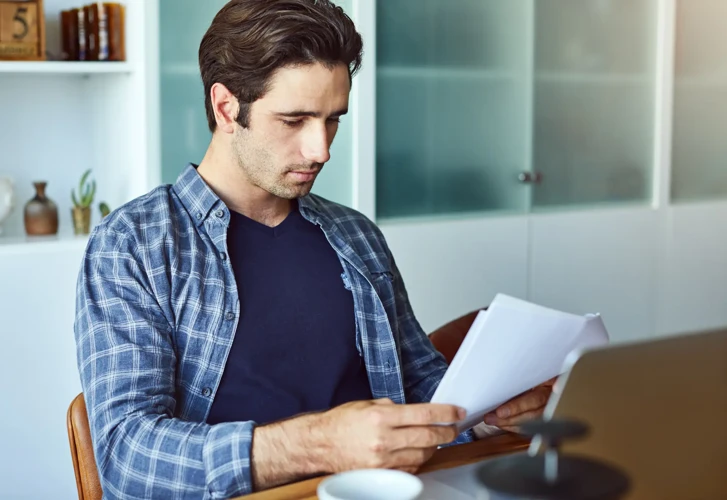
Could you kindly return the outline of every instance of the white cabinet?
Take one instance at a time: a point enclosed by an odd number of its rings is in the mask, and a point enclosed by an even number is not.
[[[727,325],[727,201],[711,201],[707,202],[679,205],[666,210],[659,241],[660,251],[657,287],[658,306],[655,326],[657,334],[665,334],[723,328]]]
[[[660,214],[655,210],[645,207],[591,211],[574,211],[569,213],[536,215],[531,217],[528,297],[534,302],[579,314],[601,313],[612,340],[618,342],[647,338],[654,333],[654,315],[657,299],[655,288],[659,251],[658,240],[660,225]]]
[[[36,243],[32,246],[19,242],[5,244],[0,253],[0,391],[2,395],[2,412],[0,419],[0,498],[23,499],[53,498],[71,500],[77,497],[74,475],[65,425],[66,411],[71,401],[81,390],[77,367],[72,326],[75,306],[75,283],[86,240],[69,239],[61,242]]]
[[[454,219],[445,217],[439,220],[383,225],[382,229],[403,277],[415,314],[425,331],[429,332],[464,313],[487,306],[498,291],[519,297],[527,296],[528,270],[528,221],[526,216],[515,215],[503,217]]]
[[[353,0],[354,19],[366,36],[367,65],[376,64],[375,77],[359,83],[359,94],[376,99],[376,110],[355,115],[361,142],[376,145],[374,156],[366,149],[352,155],[357,174],[371,172],[377,181],[356,186],[355,206],[377,220],[388,239],[403,274],[416,313],[426,331],[487,302],[499,291],[573,312],[601,312],[616,342],[727,325],[727,260],[725,228],[727,167],[717,125],[727,121],[724,64],[719,55],[727,37],[719,28],[727,19],[724,2],[678,0],[515,0],[511,2],[463,1],[454,6],[433,0],[422,2]],[[676,202],[717,198],[708,204],[690,206]],[[531,174],[518,184],[518,172]],[[498,78],[510,81],[498,87]]]
[[[727,145],[724,132],[727,125],[727,64],[723,53],[726,44],[724,27],[727,20],[727,2],[720,0],[679,0],[676,4],[676,26],[673,140],[671,150],[673,166],[670,189],[673,202],[664,212],[663,230],[659,243],[664,252],[660,263],[658,292],[660,296],[656,328],[658,334],[725,327],[727,320]]]

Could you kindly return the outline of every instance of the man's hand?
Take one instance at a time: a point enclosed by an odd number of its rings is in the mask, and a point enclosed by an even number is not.
[[[373,401],[352,402],[335,408],[323,414],[322,425],[332,446],[328,454],[327,472],[333,473],[358,468],[383,468],[398,469],[413,473],[430,458],[438,446],[453,441],[458,433],[453,425],[433,425],[440,423],[451,424],[466,417],[464,411],[452,405],[434,404],[419,404],[397,405],[387,398]]]
[[[465,417],[464,411],[455,406],[431,403],[398,405],[387,399],[351,402],[321,413],[313,413],[256,428],[253,435],[252,458],[253,483],[257,491],[305,477],[325,473],[333,473],[360,468],[392,468],[414,473],[434,452],[438,446],[453,441],[457,435],[456,426],[434,424],[452,424]]]
[[[557,378],[556,377],[516,397],[505,403],[492,412],[485,415],[484,422],[489,425],[493,425],[510,432],[518,432],[518,425],[524,422],[542,417],[543,411],[552,392],[552,388]]]

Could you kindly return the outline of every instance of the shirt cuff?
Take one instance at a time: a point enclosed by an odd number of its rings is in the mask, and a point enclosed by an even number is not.
[[[256,423],[251,421],[248,422],[234,422],[218,424],[211,426],[204,444],[204,460],[206,479],[211,499],[215,500],[248,494],[253,492],[252,467],[252,459],[251,455],[253,434]]]

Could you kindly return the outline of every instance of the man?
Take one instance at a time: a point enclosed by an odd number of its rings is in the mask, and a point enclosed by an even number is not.
[[[471,431],[458,437],[452,424],[464,416],[459,408],[428,403],[447,366],[413,316],[401,276],[379,229],[361,214],[308,193],[328,157],[340,117],[347,112],[351,78],[361,64],[362,42],[351,20],[328,0],[233,0],[218,13],[200,45],[199,56],[208,122],[214,137],[201,164],[187,166],[174,186],[163,186],[117,210],[93,231],[78,280],[76,334],[79,366],[100,477],[106,498],[227,498],[313,475],[366,467],[387,467],[414,472],[440,445],[473,440]],[[486,420],[506,429],[541,412],[551,388],[542,386],[513,401]]]

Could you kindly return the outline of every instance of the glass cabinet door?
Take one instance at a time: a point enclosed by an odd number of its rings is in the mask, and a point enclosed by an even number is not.
[[[674,92],[672,171],[672,199],[676,201],[696,200],[727,197],[727,58],[725,54],[727,47],[727,0],[680,0],[677,4],[676,78]]]
[[[379,0],[376,5],[377,89],[376,120],[376,201],[378,218],[500,210],[525,212],[529,205],[529,188],[518,182],[518,173],[528,169],[530,132],[529,94],[531,39],[528,35],[533,0]]]
[[[590,204],[650,201],[652,194],[656,68],[656,28],[658,9],[657,0],[535,0],[535,71],[533,149],[532,166],[542,178],[533,191],[533,208]]]

